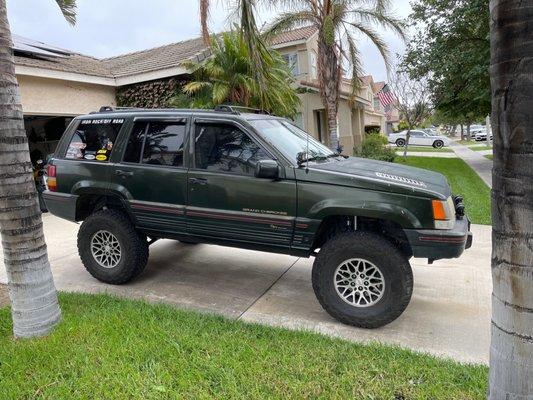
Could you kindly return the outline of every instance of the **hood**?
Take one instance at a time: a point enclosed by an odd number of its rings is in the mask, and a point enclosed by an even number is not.
[[[438,197],[444,200],[452,194],[449,185],[445,176],[439,173],[419,168],[407,166],[399,164],[355,157],[350,157],[339,161],[333,161],[311,165],[310,164],[309,169],[316,172],[332,173],[337,175],[339,179],[338,183],[343,184],[350,183],[350,185],[362,187],[370,186],[375,189],[380,190],[403,193],[412,195],[417,194],[425,196]],[[348,178],[346,181],[341,178]]]

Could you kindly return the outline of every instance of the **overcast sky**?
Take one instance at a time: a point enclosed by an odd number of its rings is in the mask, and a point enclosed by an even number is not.
[[[7,0],[8,14],[12,32],[29,38],[96,57],[107,57],[171,43],[199,36],[198,0],[78,0],[78,21],[76,27],[71,27],[62,17],[53,0]],[[373,74],[376,80],[386,79],[386,71],[379,54],[368,41],[361,39],[359,42],[366,73]],[[211,27],[214,32],[225,29],[228,25],[228,11],[224,5],[232,1],[212,0],[215,5],[211,14]],[[400,39],[389,32],[381,32],[393,53],[402,53],[404,48]],[[394,0],[394,14],[405,18],[410,12],[409,0]],[[275,15],[272,11],[260,10],[260,22],[266,22]]]

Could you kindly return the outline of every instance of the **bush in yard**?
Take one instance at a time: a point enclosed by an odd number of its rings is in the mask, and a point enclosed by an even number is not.
[[[374,159],[383,161],[394,162],[396,155],[395,151],[387,146],[388,141],[386,137],[380,134],[376,133],[372,133],[365,136],[360,149],[356,149],[354,155],[360,157]]]

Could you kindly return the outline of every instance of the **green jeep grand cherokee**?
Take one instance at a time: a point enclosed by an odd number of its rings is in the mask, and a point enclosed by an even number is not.
[[[375,328],[393,321],[406,309],[411,297],[414,282],[409,260],[413,256],[432,260],[457,257],[471,245],[472,238],[461,197],[452,197],[448,183],[441,174],[391,163],[339,156],[285,119],[261,114],[241,113],[231,107],[222,107],[213,111],[195,110],[115,110],[104,107],[100,112],[76,118],[67,129],[47,170],[46,204],[51,213],[72,221],[83,221],[78,234],[78,247],[82,262],[91,275],[105,283],[122,284],[141,274],[147,263],[149,245],[159,238],[175,239],[187,243],[207,243],[315,258],[312,274],[313,288],[320,303],[327,312],[342,322],[360,327]]]

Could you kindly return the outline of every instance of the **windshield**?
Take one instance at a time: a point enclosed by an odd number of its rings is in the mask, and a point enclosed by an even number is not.
[[[260,120],[252,120],[248,122],[260,133],[263,138],[282,152],[288,159],[297,161],[299,153],[308,153],[308,158],[324,158],[335,155],[335,153],[301,129],[286,120],[268,119],[262,119]]]

